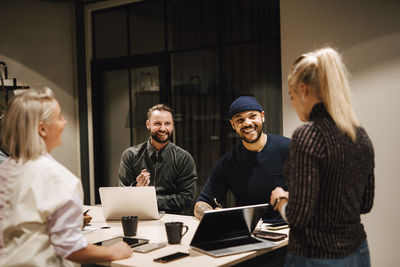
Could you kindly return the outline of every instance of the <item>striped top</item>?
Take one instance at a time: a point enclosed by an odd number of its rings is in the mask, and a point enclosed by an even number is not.
[[[342,258],[355,251],[358,246],[366,239],[366,234],[360,219],[360,214],[369,212],[372,208],[374,195],[374,152],[372,144],[364,128],[357,128],[357,138],[355,143],[339,130],[322,103],[318,103],[312,109],[309,122],[299,127],[293,134],[288,157],[283,172],[288,185],[289,193],[289,201],[286,209],[286,213],[290,228],[290,234],[288,251],[294,255],[315,258]]]

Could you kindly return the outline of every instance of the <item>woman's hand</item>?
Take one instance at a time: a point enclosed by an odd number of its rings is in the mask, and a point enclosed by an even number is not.
[[[83,217],[83,228],[89,224],[92,219],[92,216],[88,215],[89,214],[84,214]]]
[[[126,243],[122,241],[119,242],[109,247],[112,252],[112,256],[111,260],[116,260],[120,259],[127,258],[131,257],[132,253],[132,248]]]

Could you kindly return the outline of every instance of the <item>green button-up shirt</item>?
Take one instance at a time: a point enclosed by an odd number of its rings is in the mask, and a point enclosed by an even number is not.
[[[119,182],[121,186],[137,186],[136,178],[144,168],[150,173],[150,186],[155,186],[157,197],[158,209],[167,212],[179,213],[187,209],[192,208],[195,200],[195,181],[197,177],[196,169],[194,161],[191,155],[186,151],[170,142],[161,151],[156,151],[151,144],[149,139],[147,142],[131,147],[125,150],[122,155],[119,171]]]

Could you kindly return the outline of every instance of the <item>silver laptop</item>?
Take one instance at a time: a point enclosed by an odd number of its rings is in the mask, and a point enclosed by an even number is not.
[[[152,186],[145,187],[100,187],[99,190],[102,207],[105,220],[120,220],[122,216],[137,216],[141,219],[159,219],[163,214],[158,211],[158,209],[155,188]]]
[[[259,220],[266,211],[268,204],[261,204],[257,205],[253,205],[231,208],[206,211],[202,219],[201,220],[190,245],[192,248],[215,257],[223,256],[255,250],[259,250],[275,246],[274,242],[258,238],[252,236],[252,233]]]

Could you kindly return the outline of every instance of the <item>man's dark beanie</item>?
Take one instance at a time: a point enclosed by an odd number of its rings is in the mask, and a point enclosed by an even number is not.
[[[250,96],[241,96],[234,101],[233,101],[231,105],[228,113],[228,117],[231,118],[235,115],[242,112],[251,110],[255,110],[261,112],[263,111],[261,106],[254,97]]]

